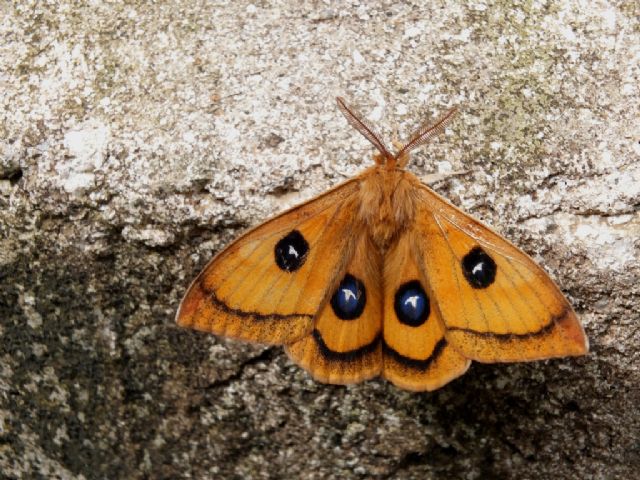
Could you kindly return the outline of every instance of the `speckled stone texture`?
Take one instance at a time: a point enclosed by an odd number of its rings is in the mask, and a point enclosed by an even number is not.
[[[549,1],[496,2],[178,1],[82,2],[0,2],[0,478],[131,479],[207,478],[584,479],[635,478],[640,468],[640,95],[640,5],[634,1],[607,2]],[[230,341],[176,328],[173,318],[180,298],[197,271],[234,236],[276,212],[319,193],[370,164],[371,147],[347,125],[335,105],[336,94],[344,95],[391,139],[457,103],[462,111],[447,132],[414,157],[410,170],[419,175],[466,171],[440,180],[433,188],[531,253],[560,284],[580,316],[592,343],[592,353],[584,358],[509,365],[473,365],[467,374],[435,393],[413,394],[379,380],[348,387],[318,385],[287,359],[282,350]]]

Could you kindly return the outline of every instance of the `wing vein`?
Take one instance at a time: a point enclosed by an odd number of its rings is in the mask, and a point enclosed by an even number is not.
[[[275,312],[292,284],[296,278],[295,274],[289,274],[290,278],[286,286],[283,290],[280,298],[277,303],[273,307]],[[265,276],[273,266],[273,265],[268,262],[264,262],[265,266],[262,270],[260,275],[252,282],[256,283],[260,283]],[[260,301],[270,294],[275,284],[278,280],[278,278],[273,278],[267,285],[267,287],[260,297]],[[324,233],[326,232],[326,227],[321,235],[321,236],[310,245],[310,249],[315,249],[324,237]],[[240,304],[244,304],[248,296],[253,293],[250,289],[246,289],[247,293],[238,303]],[[330,224],[335,218],[339,210],[337,206],[335,211],[331,216],[328,223]],[[303,221],[296,225],[296,227],[305,222]],[[250,270],[247,275],[255,272]],[[317,256],[318,255],[314,254],[314,261]],[[238,285],[239,288],[242,285]]]
[[[531,292],[534,297],[536,298],[543,308],[549,315],[550,321],[554,323],[554,327],[557,326],[558,320],[557,322],[556,317],[553,312],[534,288],[531,287],[524,277],[524,275],[508,260],[512,267],[516,272],[523,280],[525,284]],[[561,327],[559,330],[560,334],[564,339],[566,344],[570,342],[564,330]],[[521,294],[523,297],[525,295]]]
[[[326,235],[329,230],[329,226],[333,224],[338,216],[338,214],[343,206],[349,199],[348,196],[342,203],[336,206],[336,210],[329,221],[324,228],[322,233],[316,242],[314,242],[314,245],[320,244],[322,240],[324,240]],[[307,286],[311,276],[308,276],[304,284],[303,288],[299,289],[298,296],[294,305],[294,309],[298,307],[302,294],[305,290]],[[290,287],[293,281],[293,277],[292,277],[287,287],[284,291],[277,305],[279,305],[283,298],[285,293]],[[313,258],[312,263],[310,263],[311,266],[315,265],[318,258],[318,254],[316,253]],[[335,276],[335,270],[343,268],[344,265],[334,269],[334,273],[332,275],[332,283]],[[321,303],[316,311],[314,317],[318,312],[321,304],[324,303],[325,298],[324,297]]]
[[[487,289],[483,291],[491,301],[499,315],[502,321],[505,332],[511,333],[513,330],[510,326],[510,322],[508,318],[493,294],[491,289]],[[504,299],[505,297],[517,315],[518,310],[515,306],[509,294],[500,282],[495,282],[493,286],[498,286],[503,293]],[[528,330],[527,325],[521,315],[518,315],[517,319],[523,326],[525,330]],[[445,217],[443,218],[456,228],[459,228],[455,223],[451,221],[449,217]],[[511,283],[516,291],[515,285],[510,277],[505,274],[504,275]],[[452,252],[459,264],[462,261]],[[464,233],[477,240],[475,237],[472,237],[465,231],[462,232]],[[474,295],[477,295],[477,291],[473,290]],[[510,261],[507,257],[506,261]]]
[[[247,257],[243,258],[241,262],[237,266],[236,271],[252,257],[255,252],[264,244],[264,241],[268,240],[285,231],[295,229],[308,220],[313,217],[309,217],[301,220],[292,226],[288,226],[270,234],[270,235],[263,237],[259,237],[252,241],[256,242],[256,246]],[[240,287],[242,286],[249,275],[255,272],[250,267],[245,274],[238,280],[231,290],[230,296]],[[335,205],[328,205],[328,206],[318,211],[314,217],[324,212]],[[246,297],[243,297],[242,301],[246,300]],[[269,267],[267,263],[267,271]]]
[[[458,272],[457,265],[455,261],[456,259],[459,262],[447,235],[442,226],[438,218],[432,211],[431,214],[439,229],[449,249],[452,256],[452,270],[455,275],[457,288],[461,295],[463,291],[460,284],[460,278]],[[490,331],[489,324],[484,311],[478,298],[475,291],[473,291],[473,297],[481,314],[485,324],[487,331]],[[468,316],[466,312],[466,308],[462,307],[465,311],[465,320],[468,328],[469,327],[468,320]]]

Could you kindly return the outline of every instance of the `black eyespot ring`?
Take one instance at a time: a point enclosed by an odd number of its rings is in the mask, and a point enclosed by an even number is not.
[[[394,308],[398,320],[402,323],[413,327],[417,327],[421,325],[428,319],[430,312],[430,306],[429,299],[421,284],[418,280],[412,280],[400,286],[395,295]]]
[[[363,312],[366,302],[366,290],[364,284],[357,278],[350,274],[346,274],[331,298],[331,305],[334,312],[337,317],[343,320],[352,320],[358,318]]]
[[[492,284],[495,280],[497,270],[497,266],[494,260],[481,248],[477,246],[466,254],[462,261],[462,268],[464,276],[472,287],[479,289],[486,288]]]
[[[298,230],[293,230],[277,242],[274,251],[276,263],[280,269],[289,272],[295,271],[302,267],[306,260],[309,249],[309,244]]]

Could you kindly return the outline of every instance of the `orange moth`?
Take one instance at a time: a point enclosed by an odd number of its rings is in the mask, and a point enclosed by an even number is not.
[[[381,375],[405,390],[435,390],[466,372],[472,360],[485,363],[527,361],[586,354],[589,343],[574,311],[553,281],[529,256],[484,225],[459,210],[405,170],[411,152],[444,130],[456,110],[452,109],[434,123],[421,126],[395,154],[390,153],[370,124],[338,97],[338,106],[349,122],[376,147],[375,165],[327,192],[285,212],[247,232],[212,259],[188,289],[176,315],[179,326],[250,341],[284,345],[290,358],[321,382],[347,385]]]

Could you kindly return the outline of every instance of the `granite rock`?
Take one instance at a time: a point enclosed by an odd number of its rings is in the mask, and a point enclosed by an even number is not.
[[[640,243],[640,9],[637,2],[398,2],[388,1],[90,2],[33,1],[0,3],[0,470],[3,478],[417,478],[633,478],[640,467]],[[528,251],[556,279],[578,312],[592,344],[589,356],[525,364],[473,365],[467,374],[436,392],[418,394],[402,391],[379,379],[348,387],[318,384],[288,360],[280,348],[244,344],[180,329],[174,323],[175,310],[189,282],[210,257],[244,229],[281,210],[324,191],[370,164],[371,147],[345,123],[333,100],[339,93],[355,104],[391,139],[456,104],[461,112],[448,131],[415,156],[409,169],[418,175],[443,174],[433,188]]]

